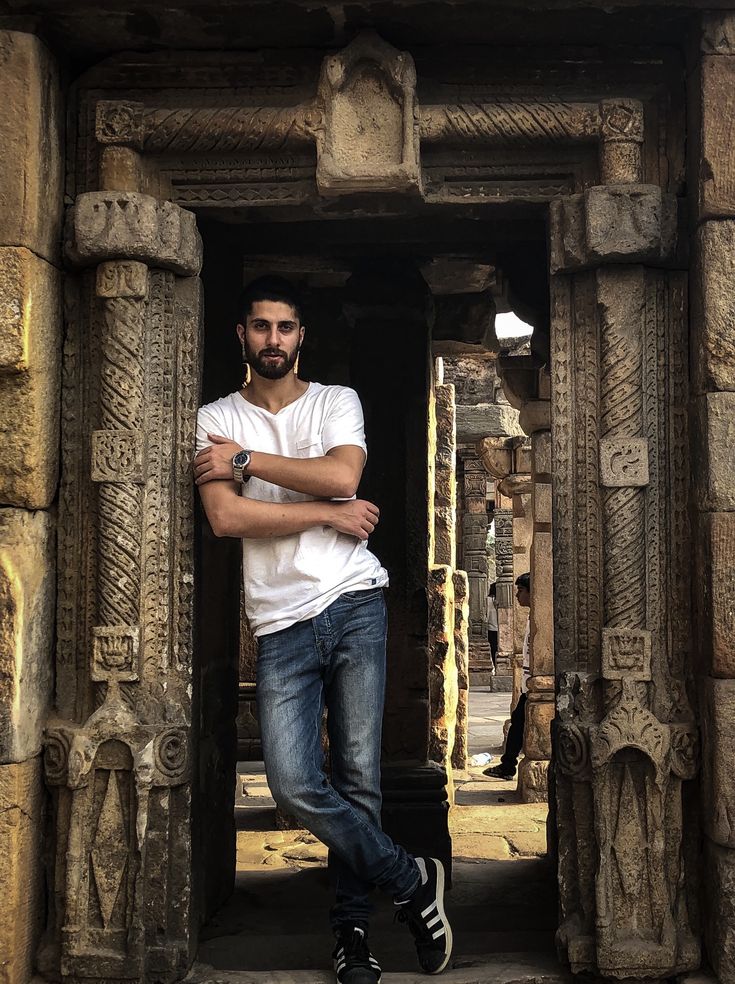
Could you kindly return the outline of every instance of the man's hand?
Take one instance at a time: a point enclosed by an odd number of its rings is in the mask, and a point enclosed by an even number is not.
[[[365,500],[351,500],[343,502],[333,502],[328,504],[329,514],[328,525],[339,532],[356,537],[361,540],[367,540],[379,521],[379,510],[377,506]]]
[[[194,471],[195,481],[198,486],[214,480],[225,480],[234,481],[232,459],[238,451],[243,450],[241,446],[227,438],[214,434],[207,434],[208,439],[213,442],[211,446],[204,449],[196,455],[194,463]]]

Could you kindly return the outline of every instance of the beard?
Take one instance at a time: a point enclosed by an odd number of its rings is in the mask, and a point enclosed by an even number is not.
[[[275,380],[283,378],[292,371],[299,354],[300,346],[297,346],[290,355],[282,350],[278,349],[264,349],[256,354],[247,347],[244,348],[245,360],[256,374],[266,379]],[[275,355],[279,358],[271,358]]]

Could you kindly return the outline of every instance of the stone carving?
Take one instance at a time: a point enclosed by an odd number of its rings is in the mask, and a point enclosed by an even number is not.
[[[608,487],[627,487],[647,485],[649,480],[648,465],[648,445],[646,439],[634,439],[621,438],[616,440],[608,439],[600,443],[600,467],[601,485]]]
[[[91,472],[92,482],[134,482],[139,484],[144,481],[144,436],[142,432],[130,431],[100,430],[92,433],[92,463]]]
[[[331,195],[361,191],[420,191],[419,149],[416,119],[416,72],[411,55],[393,48],[371,30],[361,34],[338,54],[327,57],[322,66],[318,95],[322,120],[316,132],[318,159],[316,173],[317,184],[321,193]]]
[[[60,510],[60,541],[83,558],[76,577],[60,579],[58,687],[66,719],[53,719],[47,731],[44,763],[53,798],[57,845],[50,875],[59,889],[50,933],[60,948],[62,973],[67,976],[176,980],[188,967],[192,919],[190,836],[190,737],[193,594],[193,495],[190,464],[198,397],[200,300],[196,279],[176,281],[172,273],[125,260],[102,263],[94,275],[89,273],[67,337],[63,448],[65,477]],[[92,466],[79,449],[92,445]],[[71,661],[66,654],[78,650],[81,656]]]
[[[204,109],[198,108],[146,109],[143,114],[142,146],[146,153],[159,155],[172,153],[192,155],[218,153],[237,154],[254,151],[280,151],[287,147],[312,142],[316,128],[320,125],[319,109],[312,102],[284,108],[263,106]]]
[[[637,100],[625,99],[627,100],[605,100],[600,105],[600,133],[604,141],[634,141],[642,144],[644,135],[643,105]]]
[[[687,629],[681,623],[671,634],[665,612],[686,611],[686,602],[678,602],[688,552],[686,521],[665,491],[679,467],[687,474],[685,425],[678,406],[686,390],[686,350],[681,276],[636,268],[604,267],[594,272],[552,278],[552,360],[555,625],[558,723],[555,734],[562,923],[557,936],[575,971],[588,970],[615,977],[664,975],[699,964],[696,934],[696,863],[684,826],[694,822],[681,786],[696,773],[698,755],[694,719],[685,695]],[[561,207],[555,236],[570,228]],[[564,669],[574,670],[576,685],[562,684]],[[574,816],[574,836],[560,833]]]
[[[555,200],[551,207],[556,233],[552,243],[552,271],[579,269],[601,263],[663,262],[674,256],[676,245],[677,203],[673,196],[664,194],[658,186],[628,184],[590,187],[583,194]]]
[[[138,662],[140,644],[139,627],[115,626],[98,626],[93,629],[93,643],[91,679],[96,682],[106,682],[113,680],[130,682],[139,680]]]
[[[110,259],[126,259],[138,261],[186,275],[198,274],[201,264],[201,241],[197,229],[194,215],[169,202],[161,202],[149,196],[132,192],[87,192],[78,196],[68,218],[66,252],[69,259],[77,265],[87,265]]]
[[[430,105],[422,107],[420,115],[420,134],[423,141],[441,141],[464,144],[479,141],[501,146],[516,145],[529,145],[540,141],[554,143],[596,139],[600,131],[599,107],[593,103],[529,102],[521,100],[512,102],[469,102],[453,105]]]
[[[608,680],[650,680],[651,642],[650,632],[643,630],[605,628],[602,633],[602,670],[604,678]]]
[[[138,102],[101,100],[97,103],[95,133],[97,142],[104,145],[125,145],[138,149],[142,149],[143,131],[143,117],[144,105]]]

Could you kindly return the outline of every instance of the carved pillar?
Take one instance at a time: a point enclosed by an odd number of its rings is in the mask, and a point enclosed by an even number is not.
[[[62,978],[173,980],[184,974],[192,957],[197,924],[192,884],[192,755],[193,493],[190,468],[199,385],[199,295],[197,274],[202,258],[193,215],[135,192],[93,192],[78,197],[68,224],[67,256],[74,263],[97,270],[81,273],[79,297],[69,310],[63,416],[64,479],[60,510],[60,550],[78,561],[60,566],[56,717],[48,724],[45,755],[46,778],[53,794],[53,822],[57,846],[52,875],[56,918],[50,929],[59,948]],[[176,279],[171,269],[189,276]]]
[[[649,268],[672,256],[675,203],[653,186],[620,186],[590,188],[578,200],[556,203],[552,210],[552,409],[554,532],[554,598],[557,698],[554,744],[562,922],[557,937],[575,972],[587,970],[615,977],[661,977],[698,967],[695,813],[682,785],[696,773],[697,730],[685,690],[687,631],[670,631],[686,608],[687,523],[686,518],[686,275]],[[569,219],[574,213],[581,223],[572,234]]]
[[[469,450],[462,453],[464,469],[462,480],[463,485],[462,540],[463,565],[469,579],[469,624],[470,668],[473,673],[492,673],[493,666],[487,632],[487,589],[488,585],[487,544],[488,523],[487,518],[487,476],[481,460]]]
[[[498,642],[496,676],[493,682],[494,689],[511,691],[512,687],[512,665],[514,649],[514,617],[513,520],[512,508],[496,506],[494,513],[496,565],[496,596],[498,611]]]

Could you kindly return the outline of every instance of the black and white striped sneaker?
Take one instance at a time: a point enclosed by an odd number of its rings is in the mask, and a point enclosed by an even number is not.
[[[423,971],[428,974],[437,974],[445,969],[450,959],[452,948],[452,931],[444,910],[443,896],[445,879],[443,865],[437,858],[415,858],[421,877],[421,883],[411,897],[405,900],[395,900],[399,908],[397,920],[407,922],[414,937],[419,963]]]
[[[377,961],[372,955],[368,946],[366,933],[361,927],[343,926],[337,932],[335,949],[333,953],[334,970],[339,984],[377,984],[381,979],[381,969]]]

